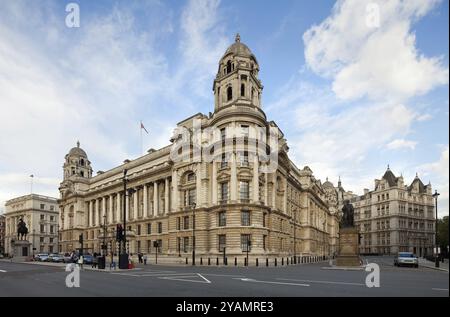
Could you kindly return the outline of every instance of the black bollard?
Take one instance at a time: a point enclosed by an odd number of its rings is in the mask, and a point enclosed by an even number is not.
[[[277,266],[277,258],[275,258],[275,260],[274,265]]]
[[[202,256],[200,259],[200,265],[203,265]]]
[[[284,263],[284,258],[282,258],[282,264],[281,264],[283,267]]]
[[[217,256],[216,260],[216,264],[218,267],[219,263],[219,258]]]
[[[186,258],[186,266],[188,263],[188,258]]]
[[[237,265],[237,258],[235,256],[235,260],[234,263],[236,267]]]
[[[270,266],[269,265],[269,260],[270,259],[266,258],[266,267]]]
[[[256,266],[259,266],[259,262],[257,257],[256,260]]]
[[[208,265],[212,264],[211,263],[210,258],[208,258]]]

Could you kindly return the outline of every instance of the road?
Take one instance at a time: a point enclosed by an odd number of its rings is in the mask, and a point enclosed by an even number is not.
[[[397,268],[392,265],[393,259],[389,257],[372,257],[367,259],[369,263],[377,263],[380,267],[380,287],[368,288],[365,283],[368,272],[323,269],[328,266],[326,262],[293,266],[275,267],[217,267],[199,266],[195,267],[150,265],[142,266],[135,270],[125,271],[104,271],[82,270],[80,274],[80,287],[68,288],[65,283],[67,273],[62,266],[47,266],[35,264],[0,262],[0,296],[100,296],[201,297],[281,297],[326,296],[370,296],[428,296],[433,297],[440,296],[449,297],[449,282],[448,273],[427,268]]]

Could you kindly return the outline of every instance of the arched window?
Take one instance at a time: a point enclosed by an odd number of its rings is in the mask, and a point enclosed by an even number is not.
[[[83,177],[84,177],[84,172],[82,171],[80,171],[80,176]]]
[[[232,87],[228,87],[227,90],[227,101],[231,101],[233,97],[232,92]]]
[[[231,61],[228,61],[227,64],[227,74],[230,73],[231,73],[232,69],[232,65]]]
[[[245,97],[245,84],[241,84],[241,96],[244,97]]]
[[[83,166],[84,166],[84,159],[80,159],[80,165]]]

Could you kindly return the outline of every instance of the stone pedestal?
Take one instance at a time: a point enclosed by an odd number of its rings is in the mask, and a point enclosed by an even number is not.
[[[338,255],[336,259],[336,266],[360,266],[360,261],[358,249],[358,241],[359,235],[358,231],[356,227],[349,227],[347,228],[341,228],[339,234],[339,251]]]
[[[30,249],[31,244],[29,241],[25,240],[15,240],[15,241],[11,243],[13,252],[13,256],[12,261],[15,262],[24,262],[31,257],[31,247]]]

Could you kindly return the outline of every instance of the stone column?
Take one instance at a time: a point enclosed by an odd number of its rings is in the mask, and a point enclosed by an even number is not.
[[[201,191],[201,163],[198,163],[197,165],[196,178],[196,206],[199,207],[202,205],[202,201],[201,196],[202,198]]]
[[[214,159],[212,163],[212,175],[211,179],[212,193],[212,205],[216,205],[217,203],[217,186],[218,188],[217,181],[217,164]]]
[[[95,199],[95,209],[96,209],[94,219],[94,227],[97,223],[98,218],[99,220],[99,200],[97,199]],[[97,218],[96,220],[95,218],[96,216]]]
[[[121,222],[121,200],[120,198],[121,194],[119,193],[117,193],[116,198],[116,223]]]
[[[88,204],[88,227],[91,227],[92,225],[92,220],[93,210],[92,201],[89,201]]]
[[[264,175],[265,180],[264,189],[264,203],[267,207],[268,203],[268,175],[266,172]]]
[[[99,198],[102,200],[102,217],[100,219],[100,223],[102,226],[105,221],[104,220],[105,218],[104,217],[106,214],[106,197]]]
[[[276,180],[276,173],[273,173],[272,176],[272,208],[276,209],[276,186],[277,188]]]
[[[153,212],[153,216],[157,216],[158,214],[158,184],[156,180],[154,183],[154,193]]]
[[[257,155],[254,156],[253,169],[253,201],[254,203],[258,203],[259,201],[259,176],[258,172],[259,168],[259,163]]]
[[[172,212],[174,212],[178,210],[178,183],[177,174],[175,170],[174,170],[172,174]]]
[[[133,219],[137,219],[138,217],[139,212],[138,197],[138,193],[139,189],[137,188],[135,188],[135,191],[133,195],[133,213]]]
[[[113,196],[111,193],[109,196],[109,203],[108,214],[107,223],[109,224],[113,223],[113,218],[114,220],[113,213]]]
[[[165,206],[164,204],[165,210],[165,214],[168,214],[169,212],[169,178],[166,178],[165,181]]]
[[[123,194],[125,195],[126,207],[126,212],[125,210],[126,215],[125,215],[127,222],[130,219],[129,214],[129,194],[128,196],[126,192]],[[126,230],[126,228],[123,229]]]
[[[233,152],[231,156],[231,170],[230,189],[230,196],[231,202],[236,202],[237,200],[237,175],[236,158],[236,154]]]
[[[287,190],[288,186],[287,183],[288,181],[286,177],[285,182],[284,190],[283,203],[283,208],[285,213],[287,213],[288,212],[287,207]]]
[[[144,218],[148,218],[148,189],[146,183],[143,187],[143,216]]]

